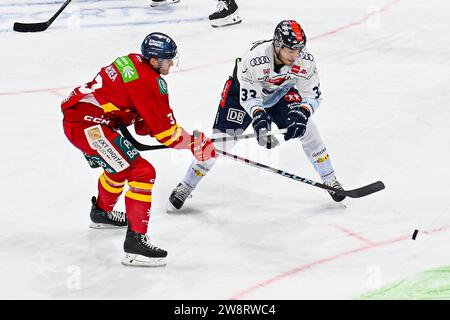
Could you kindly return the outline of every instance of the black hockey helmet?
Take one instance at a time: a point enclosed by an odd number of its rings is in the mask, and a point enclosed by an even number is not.
[[[293,20],[282,20],[276,27],[274,33],[273,42],[274,46],[280,48],[285,47],[296,50],[301,50],[305,47],[307,39],[303,29],[297,21]]]
[[[153,32],[146,36],[141,46],[141,52],[144,58],[148,59],[152,58],[161,59],[174,59],[177,55],[177,46],[174,40],[167,35],[163,33],[157,32]]]

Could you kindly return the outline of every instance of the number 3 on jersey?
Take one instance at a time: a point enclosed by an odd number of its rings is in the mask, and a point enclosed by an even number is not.
[[[167,116],[170,120],[170,124],[173,125],[175,124],[175,120],[172,113],[168,113],[170,114],[167,114]]]
[[[103,83],[102,82],[102,78],[100,74],[99,73],[91,84],[91,87],[88,87],[87,84],[85,84],[79,88],[80,93],[85,94],[93,93],[96,90],[102,88]]]
[[[241,89],[242,93],[241,98],[242,101],[246,101],[249,97],[249,92],[250,94],[250,98],[256,98],[256,91],[254,90],[248,90],[244,88]]]
[[[319,84],[313,88],[313,90],[316,94],[315,99],[319,99],[321,95],[320,86],[320,84]]]

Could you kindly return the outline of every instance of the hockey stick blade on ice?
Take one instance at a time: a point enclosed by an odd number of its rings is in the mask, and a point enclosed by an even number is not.
[[[72,0],[67,0],[62,6],[49,20],[45,22],[35,23],[25,23],[15,22],[13,26],[13,30],[17,32],[41,32],[46,30],[60,14],[67,6]]]
[[[163,149],[170,148],[164,145],[146,145],[141,143],[136,140],[124,125],[120,124],[119,128],[124,137],[132,143],[137,150],[142,151],[146,151]],[[250,134],[246,134],[234,136],[219,137],[211,139],[214,142],[236,141],[246,139],[257,137],[255,133]],[[267,134],[260,135],[263,137],[278,134],[282,134],[286,132],[286,129],[281,129],[283,130],[267,132]]]
[[[265,165],[258,162],[254,161],[232,154],[223,151],[216,148],[217,153],[223,156],[254,167],[268,171],[282,176],[288,178],[323,189],[332,191],[339,195],[346,196],[352,198],[361,198],[382,190],[385,189],[385,185],[380,181],[375,182],[371,184],[361,187],[357,189],[349,190],[342,190],[334,188],[312,180],[308,179]]]

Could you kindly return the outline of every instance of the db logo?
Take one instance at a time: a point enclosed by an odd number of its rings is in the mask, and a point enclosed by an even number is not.
[[[240,124],[244,124],[243,123],[245,116],[245,112],[243,111],[232,108],[231,107],[228,111],[227,119],[228,121]]]

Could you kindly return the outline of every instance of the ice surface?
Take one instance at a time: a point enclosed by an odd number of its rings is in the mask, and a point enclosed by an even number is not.
[[[282,1],[254,0],[238,1],[243,24],[215,30],[208,25],[207,17],[215,8],[215,1],[184,0],[168,9],[150,9],[148,1],[96,1],[81,0],[72,3],[46,32],[32,34],[11,32],[13,21],[38,22],[47,20],[62,3],[51,1],[4,0],[0,5],[1,69],[0,90],[0,133],[2,149],[0,176],[2,181],[0,227],[0,298],[63,299],[97,298],[102,299],[349,299],[382,285],[426,269],[450,264],[450,199],[450,170],[448,164],[450,153],[449,3],[445,1],[393,0]],[[349,190],[380,179],[386,184],[386,190],[362,199],[346,200],[344,206],[334,203],[324,191],[224,159],[220,160],[187,202],[182,214],[165,214],[165,203],[171,190],[183,177],[191,158],[188,151],[155,151],[142,154],[158,169],[149,231],[156,244],[169,251],[168,267],[156,269],[125,268],[121,264],[124,230],[89,230],[90,197],[95,194],[99,171],[89,169],[81,153],[69,144],[63,133],[59,105],[72,88],[91,80],[100,68],[112,62],[117,56],[139,51],[141,40],[152,31],[167,32],[177,41],[181,56],[179,68],[167,77],[171,103],[179,123],[190,130],[196,128],[210,132],[223,84],[232,71],[234,58],[240,55],[252,41],[270,38],[276,23],[285,18],[299,19],[309,38],[308,46],[317,59],[324,101],[314,117],[330,153],[339,179]],[[319,179],[297,142],[288,142],[272,152],[260,148],[251,140],[239,143],[234,152],[315,180]],[[417,240],[410,240],[414,229],[419,229]],[[157,143],[149,139],[140,139],[146,143]]]

